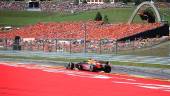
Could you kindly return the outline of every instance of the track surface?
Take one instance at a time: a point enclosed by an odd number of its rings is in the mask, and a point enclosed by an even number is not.
[[[95,73],[83,71],[71,70],[67,70],[63,68],[57,67],[51,67],[33,64],[29,64],[9,63],[1,63],[0,66],[0,96],[170,96],[170,82],[166,81],[159,80],[153,79],[141,78],[125,75],[115,74]]]
[[[0,50],[0,54],[3,55],[17,56],[30,57],[38,56],[42,57],[53,58],[59,57],[64,58],[69,58],[73,59],[82,58],[92,58],[97,60],[112,61],[130,62],[141,63],[154,64],[158,64],[169,65],[170,63],[170,54],[169,52],[169,56],[165,57],[149,56],[142,56],[130,55],[126,55],[110,54],[95,54],[85,53],[87,54],[81,53],[73,53],[69,54],[71,53],[59,52],[47,52],[37,51],[39,52],[35,51],[23,51],[7,50]]]

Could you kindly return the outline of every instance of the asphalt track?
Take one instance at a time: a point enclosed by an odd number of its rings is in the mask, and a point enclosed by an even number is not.
[[[150,78],[158,78],[163,79],[165,80],[170,79],[170,69],[154,68],[137,67],[133,66],[124,66],[116,65],[112,65],[112,71],[110,72],[115,73],[126,74],[133,75],[137,75],[144,76]],[[48,61],[50,60],[34,60],[18,59],[8,58],[4,58],[2,59],[1,57],[0,62],[0,63],[3,62],[13,63],[28,64],[34,64],[46,66],[57,67],[55,66],[63,67],[69,63],[67,62],[51,61],[52,60]]]
[[[170,96],[170,82],[156,79],[152,79],[136,77],[127,75],[115,74],[96,73],[83,71],[74,70],[66,70],[65,68],[61,67],[52,67],[43,65],[31,64],[26,64],[1,62],[0,67],[0,96]]]
[[[93,58],[97,60],[114,61],[129,62],[140,63],[155,64],[170,65],[170,54],[169,52],[169,56],[165,57],[149,56],[144,56],[130,55],[126,55],[110,54],[101,54],[85,53],[87,54],[83,53],[70,53],[72,54],[65,52],[51,52],[35,51],[23,51],[7,50],[0,50],[0,54],[3,55],[19,56],[30,57],[38,56],[46,58],[46,57],[51,58],[55,58],[57,57],[74,59],[81,58]]]

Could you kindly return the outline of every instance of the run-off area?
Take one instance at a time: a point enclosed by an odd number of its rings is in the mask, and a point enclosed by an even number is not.
[[[1,63],[0,66],[0,96],[170,96],[170,82],[155,79],[141,78],[125,75],[115,74],[95,73],[91,72],[74,70],[74,71],[59,67],[52,67],[33,64],[27,64],[5,63]]]

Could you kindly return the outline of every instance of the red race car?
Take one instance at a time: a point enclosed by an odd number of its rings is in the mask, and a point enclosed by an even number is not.
[[[94,72],[104,71],[106,73],[110,73],[111,71],[111,66],[110,66],[108,61],[99,61],[95,60],[97,61],[93,64],[89,64],[89,62],[83,62],[75,63],[71,62],[68,64],[66,66],[67,69],[71,69],[72,70],[76,68],[80,70],[84,70]]]

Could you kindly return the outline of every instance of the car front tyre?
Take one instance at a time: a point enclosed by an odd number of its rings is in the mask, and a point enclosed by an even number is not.
[[[66,69],[70,69],[73,70],[74,68],[74,62],[73,64],[72,62],[68,64],[66,68]]]

